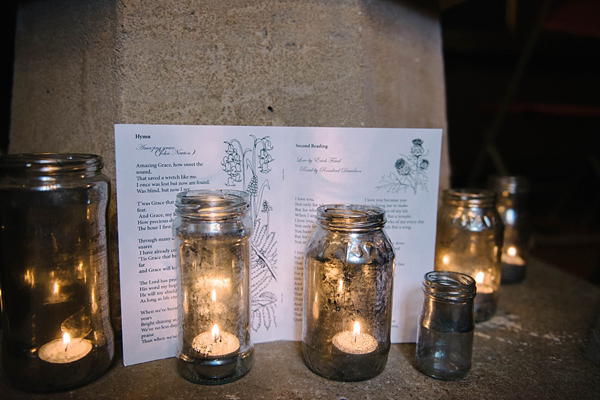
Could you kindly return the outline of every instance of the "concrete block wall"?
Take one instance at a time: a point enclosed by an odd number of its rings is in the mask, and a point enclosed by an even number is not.
[[[89,152],[102,155],[106,161],[105,173],[115,182],[113,123],[240,125],[446,128],[445,93],[440,26],[436,1],[334,0],[193,0],[181,1],[157,0],[32,0],[19,3],[16,40],[15,70],[9,152],[53,151],[58,152]],[[113,191],[110,211],[111,253],[111,304],[116,327],[120,325],[115,195]],[[441,186],[449,184],[448,150],[444,142]]]

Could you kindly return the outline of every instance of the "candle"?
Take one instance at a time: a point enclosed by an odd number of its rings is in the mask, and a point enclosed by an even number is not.
[[[198,352],[207,357],[217,357],[227,355],[238,351],[240,346],[238,338],[234,335],[228,332],[220,331],[216,323],[213,327],[211,332],[203,332],[195,337],[192,343],[192,347]]]
[[[342,352],[350,354],[365,354],[373,352],[377,347],[377,342],[374,337],[368,334],[360,332],[360,324],[357,320],[354,324],[353,332],[347,331],[342,332],[335,335],[332,340],[333,345]]]
[[[71,338],[68,332],[64,332],[62,339],[57,339],[43,345],[38,352],[38,356],[41,361],[40,373],[43,379],[50,385],[60,387],[76,384],[85,380],[91,372],[93,366],[91,354],[93,347],[91,341],[80,338]]]
[[[214,324],[211,331],[202,332],[193,339],[191,348],[197,353],[188,361],[192,361],[186,368],[187,373],[182,375],[187,378],[193,381],[209,378],[214,380],[220,380],[228,381],[235,375],[237,365],[240,346],[239,339],[234,335],[228,332],[220,330],[217,324]],[[213,383],[221,383],[220,381],[216,381]]]
[[[502,263],[511,265],[516,266],[525,266],[525,260],[517,254],[517,249],[513,246],[509,246],[505,254],[504,252],[502,255]]]
[[[492,317],[495,312],[497,303],[497,291],[490,285],[483,283],[485,280],[485,276],[484,272],[479,272],[475,275],[476,287],[476,294],[474,303],[475,321],[480,322],[487,320]]]
[[[505,253],[503,253],[501,258],[502,264],[502,276],[501,283],[515,283],[519,282],[523,280],[525,276],[525,270],[526,262],[524,258],[519,255],[515,246],[511,246],[507,248]]]
[[[86,356],[92,349],[92,345],[89,340],[76,338],[71,340],[69,333],[65,332],[62,339],[57,339],[42,346],[40,349],[38,354],[41,359],[47,362],[62,364],[74,362]]]
[[[356,320],[353,325],[353,331],[349,330],[337,333],[332,339],[332,356],[331,367],[335,373],[332,374],[333,379],[345,381],[363,380],[366,373],[378,368],[380,362],[387,360],[387,355],[383,356],[380,351],[376,351],[378,348],[378,342],[372,335],[361,332],[360,323]]]

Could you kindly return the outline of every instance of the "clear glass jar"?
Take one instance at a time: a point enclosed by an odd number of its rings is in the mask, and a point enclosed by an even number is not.
[[[10,154],[0,158],[0,278],[3,308],[2,357],[4,374],[13,385],[26,390],[39,391],[62,390],[83,384],[99,376],[109,368],[114,356],[114,335],[110,322],[106,230],[106,214],[109,195],[109,181],[101,172],[103,165],[101,156],[81,154],[36,154]]]
[[[473,298],[475,297],[476,287],[474,279],[467,275],[449,271],[432,271],[425,275],[423,283],[424,300],[420,315],[417,334],[416,357],[419,368],[425,374],[438,379],[454,380],[463,378],[471,368],[474,326]]]
[[[371,378],[382,372],[387,361],[390,344],[393,275],[395,254],[391,243],[383,229],[385,222],[384,209],[358,205],[324,205],[317,209],[317,225],[306,244],[305,253],[302,336],[304,361],[313,372],[330,379],[345,381],[357,381]]]
[[[531,241],[531,229],[527,206],[527,199],[530,187],[527,178],[519,176],[495,176],[490,178],[489,187],[497,193],[497,208],[504,224],[504,240],[502,256],[502,274],[501,283],[505,284],[522,282],[525,277],[527,260],[528,260]]]
[[[438,213],[436,241],[435,270],[447,270],[465,273],[475,279],[477,287],[477,294],[475,298],[475,321],[480,322],[490,319],[496,311],[498,300],[498,293],[501,277],[501,257],[503,238],[503,224],[496,208],[496,196],[493,191],[477,189],[448,189],[443,192],[442,203]]]
[[[249,291],[251,219],[249,215],[249,197],[245,192],[229,190],[199,190],[179,193],[176,200],[176,218],[173,224],[173,231],[178,251],[179,305],[179,335],[177,369],[183,377],[193,382],[207,384],[220,384],[236,380],[246,374],[252,366],[254,349],[250,336]]]

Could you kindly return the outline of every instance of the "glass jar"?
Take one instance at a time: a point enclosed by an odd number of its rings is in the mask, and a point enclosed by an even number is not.
[[[87,154],[46,154],[8,154],[0,159],[0,277],[3,309],[2,356],[4,374],[13,385],[26,390],[39,391],[62,390],[83,384],[99,376],[109,368],[114,356],[114,336],[110,321],[108,286],[106,227],[106,214],[109,195],[109,181],[101,172],[103,165],[101,157]]]
[[[394,249],[383,229],[385,222],[384,209],[358,205],[325,205],[318,208],[316,219],[317,225],[306,244],[305,253],[302,336],[304,361],[312,371],[326,378],[344,381],[357,381],[371,378],[382,372],[387,361],[390,344],[392,297],[394,262]]]
[[[522,282],[525,277],[526,273],[526,266],[529,255],[531,240],[531,231],[527,205],[527,199],[529,191],[529,182],[525,177],[517,176],[495,176],[490,178],[489,187],[497,193],[497,208],[505,226],[502,258],[502,274],[501,283],[505,284]]]
[[[425,374],[438,379],[454,380],[463,378],[471,368],[474,326],[473,300],[476,290],[475,282],[469,275],[448,271],[432,271],[425,275],[423,283],[424,300],[420,315],[417,334],[416,357],[419,368]]]
[[[176,200],[176,218],[173,224],[173,231],[178,251],[179,307],[179,337],[177,353],[177,369],[183,377],[193,382],[207,384],[220,384],[236,380],[246,374],[252,366],[254,348],[250,338],[249,291],[251,219],[249,215],[249,197],[245,192],[229,190],[198,190],[179,193]]]
[[[494,192],[488,190],[474,189],[448,189],[443,192],[442,203],[438,213],[436,241],[435,270],[447,270],[465,273],[475,279],[477,287],[477,293],[474,306],[476,323],[490,319],[496,311],[498,300],[498,293],[501,277],[501,257],[503,237],[503,224],[496,208],[496,196]]]

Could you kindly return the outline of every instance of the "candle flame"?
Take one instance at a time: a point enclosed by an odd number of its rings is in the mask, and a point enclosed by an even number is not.
[[[507,249],[507,254],[511,256],[516,256],[517,252],[517,249],[513,246],[512,246]]]
[[[355,343],[356,341],[356,340],[360,334],[360,325],[357,320],[355,323],[354,321],[354,331],[352,334],[352,338],[353,336]]]
[[[483,283],[484,279],[484,275],[485,276],[483,272],[478,272],[475,277],[476,284],[477,283]]]
[[[214,288],[211,293],[212,301],[215,302],[216,302],[216,291]]]
[[[220,335],[219,328],[217,324],[215,324],[212,329],[212,333],[213,341],[216,342],[220,340]]]
[[[64,347],[64,351],[66,352],[70,343],[71,339],[69,334],[68,332],[64,332],[62,336],[63,343]]]

